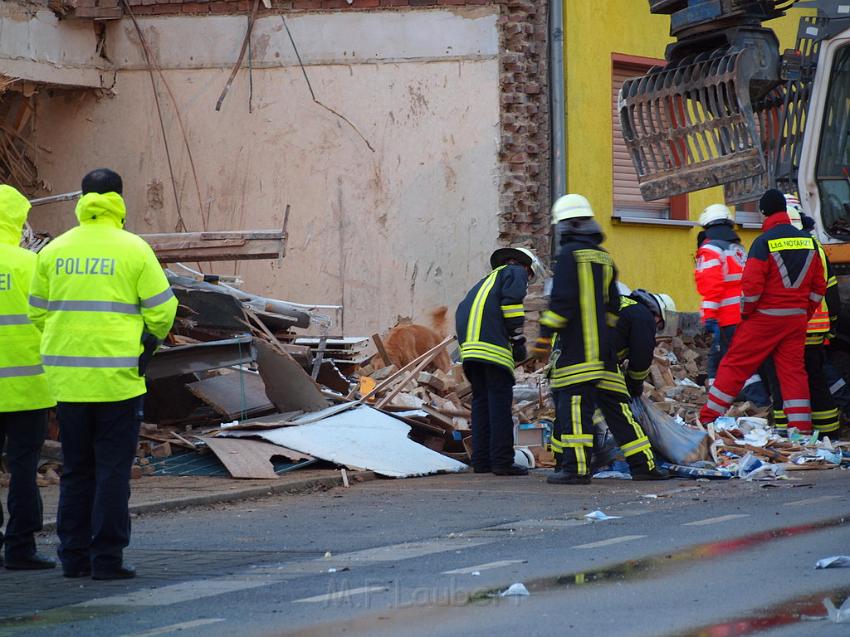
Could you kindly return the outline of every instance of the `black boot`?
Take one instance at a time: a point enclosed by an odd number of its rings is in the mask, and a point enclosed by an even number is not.
[[[42,570],[56,568],[56,562],[51,558],[42,555],[38,553],[34,553],[31,555],[23,558],[15,559],[6,558],[4,567],[8,570]]]
[[[654,481],[671,479],[673,476],[665,469],[657,467],[651,470],[635,471],[631,471],[632,480],[639,481]]]
[[[494,467],[492,471],[494,475],[501,476],[523,476],[528,475],[528,469],[517,464],[513,464],[506,467]]]
[[[590,475],[580,475],[572,474],[562,470],[560,470],[555,472],[547,477],[547,483],[551,484],[570,485],[586,485],[591,483],[591,479]]]
[[[108,571],[98,572],[92,572],[92,579],[97,580],[115,580],[130,579],[136,576],[135,568],[129,565],[122,565],[116,569]]]

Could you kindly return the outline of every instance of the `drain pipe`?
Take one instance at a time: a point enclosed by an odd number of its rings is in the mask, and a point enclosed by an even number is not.
[[[549,52],[551,143],[551,194],[552,202],[566,193],[566,123],[565,100],[564,39],[564,0],[550,0],[549,23]],[[556,257],[558,246],[554,230],[550,239],[551,256]]]

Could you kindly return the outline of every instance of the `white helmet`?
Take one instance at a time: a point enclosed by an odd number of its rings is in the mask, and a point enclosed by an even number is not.
[[[594,218],[594,213],[589,202],[584,196],[577,194],[567,194],[558,198],[554,203],[551,210],[552,216],[552,225],[556,224],[564,220],[574,218]]]
[[[666,294],[655,294],[651,294],[658,304],[661,311],[661,316],[663,324],[666,325],[666,321],[668,317],[668,313],[676,312],[676,306],[674,301],[670,295]]]
[[[698,221],[699,225],[705,228],[711,225],[725,222],[734,223],[734,217],[730,209],[725,204],[712,204],[705,208],[701,214]]]
[[[789,194],[785,194],[784,196],[786,203],[786,211],[792,226],[798,229],[803,229],[802,218],[803,210],[799,200],[795,195]]]
[[[544,278],[546,273],[545,268],[542,263],[532,250],[522,247],[503,247],[495,250],[490,257],[490,264],[493,269],[505,264],[508,260],[514,260],[522,265],[531,269],[533,278],[540,280]]]
[[[636,300],[640,301],[656,315],[660,320],[659,329],[663,330],[666,324],[668,313],[676,311],[675,301],[668,295],[651,293],[643,289],[637,289],[632,292],[630,296]]]

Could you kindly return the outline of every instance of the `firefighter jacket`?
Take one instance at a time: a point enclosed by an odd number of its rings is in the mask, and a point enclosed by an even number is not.
[[[616,268],[610,255],[600,246],[602,235],[572,235],[565,238],[556,264],[549,306],[540,319],[542,337],[549,338],[556,331],[560,344],[560,352],[551,375],[551,385],[554,390],[589,382],[597,382],[597,386],[614,391],[626,392],[622,377],[618,372],[613,328],[617,320],[620,298],[616,285]]]
[[[763,223],[763,233],[755,239],[749,252],[742,280],[742,314],[744,318],[755,313],[778,317],[800,315],[811,316],[820,305],[826,291],[826,280],[821,260],[813,238],[806,232],[792,226],[786,213],[779,212],[768,216]]]
[[[652,311],[642,303],[630,297],[621,297],[619,315],[615,328],[615,344],[618,360],[621,364],[628,358],[627,378],[636,381],[643,381],[648,377],[653,358],[656,341],[656,321]]]
[[[124,230],[125,206],[120,194],[112,192],[104,194],[90,193],[79,200],[75,211],[80,225],[56,238],[40,252],[30,292],[30,318],[43,332],[41,354],[52,393],[59,402],[109,402],[125,400],[145,393],[145,380],[138,372],[138,359],[143,350],[141,342],[144,330],[161,340],[165,338],[174,320],[177,302],[152,249],[142,238]]]
[[[815,238],[814,240],[823,268],[827,288],[823,301],[811,317],[807,325],[806,345],[818,345],[823,344],[830,333],[835,331],[837,325],[840,303],[837,280],[831,265],[820,242]]]
[[[527,292],[528,276],[525,269],[518,265],[507,265],[495,269],[472,288],[458,307],[456,313],[456,327],[462,361],[476,361],[504,366],[513,374],[515,365],[512,344],[521,339],[525,316],[523,302]]]
[[[699,247],[696,255],[695,280],[698,292],[702,298],[701,313],[703,320],[715,319],[721,327],[737,325],[740,321],[741,281],[746,255],[738,237],[728,225],[711,226],[706,229],[706,238]]]
[[[22,231],[30,206],[28,200],[15,189],[7,185],[0,185],[0,412],[27,411],[46,408],[55,405],[50,393],[39,353],[40,333],[28,318],[28,296],[30,283],[38,255],[19,246],[22,236]]]

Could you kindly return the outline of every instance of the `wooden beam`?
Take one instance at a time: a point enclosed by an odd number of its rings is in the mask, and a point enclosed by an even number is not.
[[[150,244],[161,263],[188,262],[199,262],[268,259],[279,259],[285,255],[287,235],[283,230],[252,230],[246,231],[198,232],[147,234],[139,235]]]

